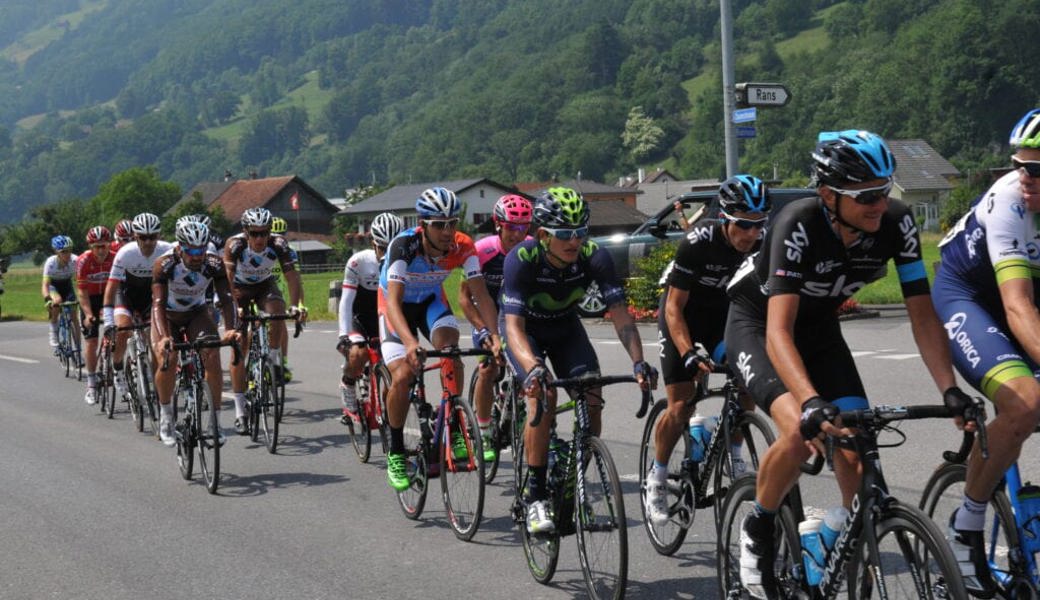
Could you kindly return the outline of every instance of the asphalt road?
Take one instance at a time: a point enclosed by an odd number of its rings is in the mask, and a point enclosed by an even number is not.
[[[488,491],[483,524],[471,543],[458,542],[448,528],[438,494],[431,493],[421,520],[406,521],[386,483],[378,443],[369,465],[359,464],[339,419],[334,323],[313,323],[294,344],[290,356],[296,379],[289,387],[282,442],[276,456],[243,437],[233,437],[222,451],[222,478],[218,495],[208,495],[199,480],[182,481],[171,449],[134,430],[126,411],[110,421],[83,402],[83,384],[62,376],[48,350],[44,323],[0,323],[0,513],[4,516],[0,549],[0,597],[5,598],[403,598],[568,598],[585,596],[576,546],[569,537],[563,542],[559,571],[548,587],[532,581],[508,511],[512,499],[508,454],[498,477]],[[628,598],[710,598],[716,596],[714,541],[711,512],[699,513],[691,535],[673,558],[656,555],[642,528],[636,472],[642,423],[634,419],[638,396],[634,386],[620,385],[607,389],[604,435],[623,479],[629,531],[630,558]],[[916,352],[906,319],[897,312],[878,319],[846,322],[845,330],[873,403],[921,404],[941,401]],[[915,502],[942,449],[955,447],[960,437],[947,421],[904,423],[905,445],[881,451],[888,481],[895,495]],[[604,373],[630,373],[630,364],[610,325],[589,324]],[[806,503],[821,508],[838,503],[836,488],[829,473],[802,481]],[[656,332],[649,326],[640,326],[648,356],[656,356]],[[1034,444],[1023,455],[1024,473],[1039,472]],[[228,402],[221,420],[226,427],[234,420]]]

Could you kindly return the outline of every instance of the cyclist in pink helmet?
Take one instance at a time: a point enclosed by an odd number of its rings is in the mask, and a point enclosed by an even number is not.
[[[475,247],[489,293],[496,305],[497,310],[503,277],[503,267],[506,254],[527,237],[533,214],[532,204],[526,197],[516,194],[508,194],[499,198],[493,209],[493,218],[496,234],[477,241]],[[500,368],[494,361],[482,359],[479,365],[474,392],[477,417],[483,439],[484,457],[486,462],[494,460],[499,447],[492,438],[491,425],[492,398],[491,388],[500,375]],[[488,329],[481,319],[464,281],[460,287],[460,304],[465,315],[473,327],[473,347],[479,347],[485,338],[489,336]]]

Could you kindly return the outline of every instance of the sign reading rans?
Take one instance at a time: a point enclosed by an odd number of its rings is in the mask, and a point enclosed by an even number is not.
[[[791,94],[783,84],[775,83],[740,83],[735,86],[737,107],[783,107],[790,101]]]

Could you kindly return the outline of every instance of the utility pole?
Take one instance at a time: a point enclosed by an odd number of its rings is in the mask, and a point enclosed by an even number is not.
[[[727,178],[739,173],[738,150],[735,127],[732,118],[735,107],[734,92],[735,78],[733,52],[733,21],[731,4],[730,0],[720,0],[723,83],[724,124],[725,138],[726,174]]]

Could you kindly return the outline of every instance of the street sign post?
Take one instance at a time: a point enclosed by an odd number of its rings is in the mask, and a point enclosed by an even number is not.
[[[739,139],[748,139],[756,137],[756,128],[753,126],[736,126],[736,137]]]
[[[734,110],[732,116],[732,122],[736,124],[752,122],[757,119],[757,108],[751,107],[750,108],[746,108]]]
[[[740,83],[735,86],[736,105],[741,108],[752,107],[781,107],[786,105],[790,100],[791,95],[789,91],[783,84],[775,83]]]

